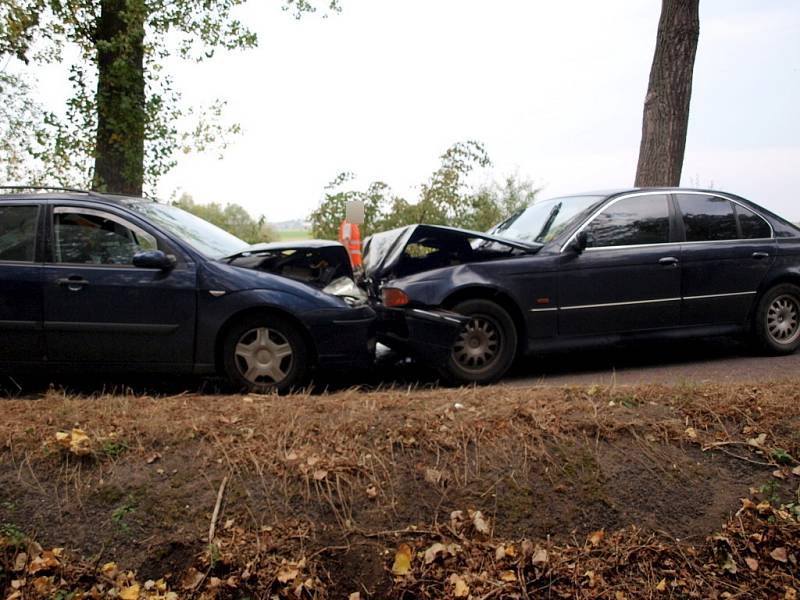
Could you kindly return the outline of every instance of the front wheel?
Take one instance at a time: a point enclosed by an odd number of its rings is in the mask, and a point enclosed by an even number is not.
[[[487,384],[498,380],[509,368],[513,362],[517,345],[517,334],[513,320],[503,308],[491,301],[480,299],[463,301],[451,309],[455,312],[470,317],[470,321],[462,328],[445,364],[440,370],[443,377],[451,383],[464,384],[468,383]]]
[[[756,309],[753,333],[756,341],[762,349],[772,354],[786,354],[793,353],[800,345],[800,287],[792,284],[779,284],[767,291],[760,300]]]
[[[225,337],[223,344],[223,364],[226,375],[240,390],[261,393],[277,392],[287,393],[300,386],[308,369],[308,354],[305,342],[301,334],[293,324],[276,316],[266,315],[247,318],[232,327]]]

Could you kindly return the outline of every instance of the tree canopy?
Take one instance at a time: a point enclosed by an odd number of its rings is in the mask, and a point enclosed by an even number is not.
[[[47,170],[59,183],[85,186],[92,182],[96,188],[129,193],[140,192],[143,184],[154,185],[159,177],[174,167],[178,151],[224,148],[226,135],[239,131],[236,124],[223,124],[221,117],[224,103],[218,100],[201,109],[185,107],[169,73],[162,66],[170,55],[196,61],[208,59],[220,49],[248,49],[258,44],[256,34],[235,17],[235,9],[247,0],[4,0],[0,5],[0,56],[27,63],[60,63],[67,46],[77,51],[78,59],[68,67],[73,91],[62,116],[47,112],[41,128],[28,128],[17,133],[28,136],[13,148],[0,147],[2,161],[11,150],[16,158],[25,154]],[[297,17],[318,9],[315,0],[283,0],[282,7]],[[42,109],[31,99],[30,85],[17,79],[0,83],[7,90],[28,94],[28,112]],[[185,130],[177,128],[181,117],[192,117],[198,124]],[[319,0],[329,10],[338,10],[338,0]],[[8,127],[15,119],[0,120],[1,127]],[[35,176],[35,166],[24,173]],[[16,170],[26,170],[23,163]]]
[[[476,169],[490,166],[491,162],[483,144],[473,141],[455,143],[440,158],[440,165],[420,187],[419,197],[414,203],[394,194],[387,182],[375,181],[362,190],[351,188],[355,177],[352,173],[341,173],[326,188],[325,198],[309,217],[315,237],[333,239],[337,238],[339,225],[344,217],[346,202],[352,200],[362,200],[365,206],[365,219],[362,236],[414,223],[448,225],[481,231],[487,229],[532,202],[539,190],[528,180],[520,180],[516,175],[508,176],[501,185],[495,182],[474,187],[470,185],[470,176]]]

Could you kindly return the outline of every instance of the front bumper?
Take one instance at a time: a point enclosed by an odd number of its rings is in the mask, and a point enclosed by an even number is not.
[[[304,315],[304,320],[316,347],[318,364],[321,368],[370,368],[374,363],[376,340],[376,312],[367,305],[361,307],[335,310],[323,310]]]
[[[470,320],[466,317],[443,309],[403,308],[390,308],[376,305],[377,321],[377,340],[396,351],[408,354],[435,367],[442,365],[449,357],[453,346],[462,327]]]

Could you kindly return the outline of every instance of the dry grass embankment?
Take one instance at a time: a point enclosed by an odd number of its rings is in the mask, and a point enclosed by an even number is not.
[[[6,598],[347,598],[356,593],[362,598],[652,598],[797,598],[800,551],[800,385],[759,386],[513,389],[502,387],[454,390],[349,392],[318,396],[65,397],[52,392],[36,400],[0,400],[0,590]]]

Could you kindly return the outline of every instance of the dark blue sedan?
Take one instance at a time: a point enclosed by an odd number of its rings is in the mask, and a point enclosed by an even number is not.
[[[621,340],[652,339],[735,334],[749,336],[757,347],[770,353],[792,353],[800,346],[800,228],[765,209],[736,195],[713,190],[665,189],[630,189],[577,195],[538,201],[485,233],[419,224],[379,234],[366,241],[364,267],[374,294],[382,294],[380,342],[402,348],[414,341],[401,321],[403,312],[448,309],[469,318],[438,367],[452,381],[485,383],[501,377],[517,357],[554,349],[607,344]],[[392,328],[392,314],[399,325]]]
[[[0,195],[0,372],[31,368],[130,371],[209,374],[222,372],[241,389],[283,392],[302,384],[310,368],[368,367],[373,361],[375,311],[356,293],[328,293],[320,286],[234,263],[252,253],[245,242],[176,207],[146,200],[85,192],[25,193]],[[342,273],[308,262],[294,266],[294,273],[325,271],[329,280]],[[286,258],[296,253],[286,249]]]

